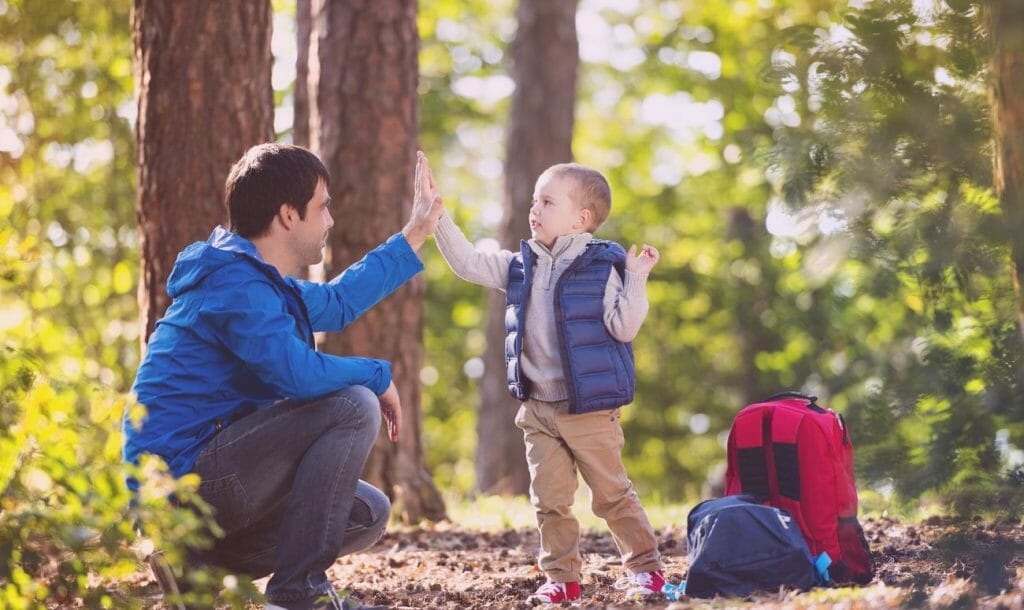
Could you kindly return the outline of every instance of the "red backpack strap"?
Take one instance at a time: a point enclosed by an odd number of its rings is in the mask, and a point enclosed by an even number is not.
[[[803,533],[813,556],[820,552],[815,535],[814,529],[808,521],[808,516],[801,491],[804,478],[814,475],[808,472],[801,472],[800,454],[803,447],[797,441],[804,418],[810,413],[803,404],[788,400],[779,404],[775,412],[772,429],[772,448],[774,473],[777,481],[776,487],[777,493],[772,499],[773,505],[787,511],[795,519]],[[809,468],[815,467],[813,463],[805,465]]]
[[[757,405],[751,405],[743,410],[734,421],[731,440],[734,442],[735,462],[738,472],[739,492],[752,494],[765,501],[769,498],[769,486],[768,469],[764,448],[764,428],[765,418],[770,415],[770,410]]]
[[[806,412],[802,406],[794,408],[785,405],[781,405],[774,411],[771,428],[771,441],[779,496],[798,502],[801,500],[801,486],[800,465],[797,442],[797,437],[801,424]]]

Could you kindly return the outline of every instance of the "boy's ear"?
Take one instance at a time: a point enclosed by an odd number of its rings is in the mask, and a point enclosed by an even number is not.
[[[589,231],[593,218],[593,213],[591,209],[585,208],[581,208],[579,211],[578,220],[580,224],[581,228]]]

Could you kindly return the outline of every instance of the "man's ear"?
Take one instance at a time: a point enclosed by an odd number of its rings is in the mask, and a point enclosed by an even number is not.
[[[297,209],[289,203],[283,203],[279,208],[275,218],[281,224],[284,229],[289,230],[294,226],[294,224],[299,218]]]

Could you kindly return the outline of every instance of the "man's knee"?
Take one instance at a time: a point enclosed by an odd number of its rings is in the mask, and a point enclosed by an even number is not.
[[[348,525],[342,547],[339,551],[339,556],[363,550],[372,546],[382,538],[389,520],[391,509],[390,501],[384,493],[363,481],[360,480],[348,519]]]
[[[354,415],[358,418],[357,421],[365,422],[365,426],[370,429],[378,430],[381,424],[381,416],[379,399],[373,391],[364,386],[351,386],[327,396],[327,398],[335,408],[335,412],[340,420],[350,424]]]
[[[388,522],[391,511],[391,502],[385,493],[368,484],[359,484],[356,501],[364,507],[365,513],[361,515],[350,515],[360,521],[368,528],[375,531],[374,542],[382,536]]]

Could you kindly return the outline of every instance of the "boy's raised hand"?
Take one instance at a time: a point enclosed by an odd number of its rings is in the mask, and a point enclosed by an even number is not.
[[[417,251],[427,237],[433,233],[444,210],[443,202],[437,191],[431,170],[425,154],[421,151],[417,151],[417,160],[414,181],[414,198],[412,211],[409,221],[403,229],[403,233],[412,248]]]
[[[637,245],[632,245],[627,254],[625,266],[627,270],[638,273],[649,273],[660,259],[660,255],[657,249],[645,243],[637,255]]]

